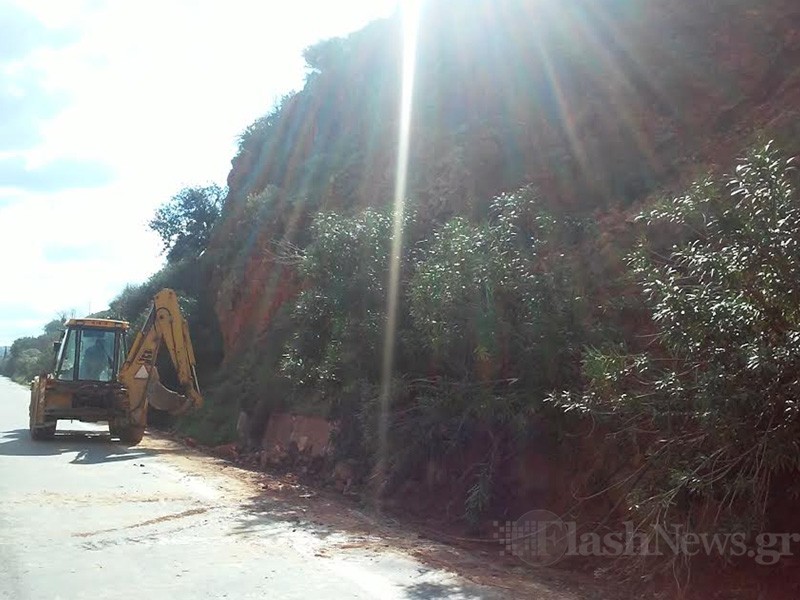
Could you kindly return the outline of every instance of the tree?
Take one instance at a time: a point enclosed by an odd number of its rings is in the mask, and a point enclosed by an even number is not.
[[[149,227],[159,235],[163,243],[163,251],[167,253],[168,262],[173,263],[185,258],[199,256],[207,247],[213,226],[220,214],[223,201],[228,191],[214,184],[206,187],[184,188],[167,202],[158,208],[153,218],[148,223]]]
[[[64,327],[63,319],[57,318],[45,324],[43,329],[44,333],[37,337],[28,336],[16,339],[10,347],[6,349],[5,356],[0,351],[0,373],[20,382],[30,381],[36,375],[51,370],[54,358],[52,343],[60,338],[60,334]]]

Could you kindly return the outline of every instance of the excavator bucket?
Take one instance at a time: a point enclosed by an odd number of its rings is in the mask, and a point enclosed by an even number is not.
[[[174,391],[168,389],[161,384],[157,369],[153,367],[151,372],[146,391],[146,396],[147,402],[155,408],[176,415],[186,412],[192,405],[192,401],[186,396]]]

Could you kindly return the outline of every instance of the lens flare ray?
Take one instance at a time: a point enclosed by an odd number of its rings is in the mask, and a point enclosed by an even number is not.
[[[407,189],[415,74],[417,55],[417,45],[420,9],[421,1],[415,0],[403,4],[403,46],[402,85],[399,129],[393,210],[393,227],[388,284],[387,311],[382,364],[378,434],[379,452],[376,464],[376,472],[378,484],[378,499],[385,479],[388,446],[388,433],[393,364],[396,339],[402,245],[403,241],[403,221]]]

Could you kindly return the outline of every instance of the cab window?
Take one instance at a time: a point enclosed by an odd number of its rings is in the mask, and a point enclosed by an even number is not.
[[[75,356],[77,332],[73,330],[68,330],[60,352],[60,359],[58,363],[55,375],[58,380],[74,380],[74,369],[76,362]]]
[[[114,358],[116,350],[115,346],[116,334],[114,330],[99,330],[85,329],[81,331],[79,346],[79,374],[78,379],[96,381],[110,381],[115,377],[114,368],[115,363]]]
[[[118,369],[121,369],[127,357],[127,343],[126,334],[123,330],[119,336],[118,353],[118,359],[117,361]]]

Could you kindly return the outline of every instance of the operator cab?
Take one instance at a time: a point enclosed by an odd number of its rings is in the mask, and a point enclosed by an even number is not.
[[[129,323],[102,319],[71,319],[67,322],[65,333],[57,353],[55,370],[53,377],[59,381],[77,381],[108,382],[115,381],[127,354],[126,335]]]

